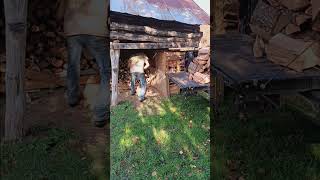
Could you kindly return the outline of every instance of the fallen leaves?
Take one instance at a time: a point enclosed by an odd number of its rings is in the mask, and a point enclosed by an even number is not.
[[[134,145],[139,144],[140,140],[141,139],[137,136],[133,136],[135,137],[132,137],[132,142]]]
[[[157,176],[157,172],[155,171],[153,171],[152,174],[153,177]]]

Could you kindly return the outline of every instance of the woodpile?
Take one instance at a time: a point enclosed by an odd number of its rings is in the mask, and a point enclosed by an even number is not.
[[[320,65],[320,47],[319,40],[320,26],[319,22],[320,12],[320,1],[316,0],[260,0],[257,5],[251,19],[250,27],[256,37],[253,47],[253,52],[256,57],[262,57],[266,54],[267,58],[274,63],[287,67],[299,72]]]
[[[185,57],[184,53],[178,52],[166,52],[167,62],[167,73],[175,73],[179,72],[184,71],[185,61]]]
[[[224,1],[223,2],[223,12],[224,26],[226,30],[234,29],[238,29],[239,25],[239,14],[240,4],[238,0],[226,0]]]
[[[29,7],[27,37],[26,57],[27,89],[32,90],[32,89],[51,88],[49,87],[64,85],[61,81],[65,80],[68,65],[67,64],[68,53],[66,46],[66,40],[63,31],[63,22],[57,22],[55,1],[47,0],[34,0],[29,2]],[[81,74],[85,76],[97,74],[98,67],[94,59],[85,48],[81,61]],[[5,72],[5,51],[0,51],[1,68],[0,71],[1,83],[3,87],[2,78]],[[4,29],[4,16],[0,16],[0,34],[1,42],[5,42]],[[44,77],[49,77],[39,80],[34,74]],[[28,73],[33,75],[28,76]],[[55,81],[51,78],[54,77]],[[59,82],[61,83],[54,83]]]
[[[208,48],[203,48],[199,50],[198,56],[189,64],[188,69],[189,75],[189,79],[199,83],[201,84],[205,84],[210,83],[210,48],[206,47]]]

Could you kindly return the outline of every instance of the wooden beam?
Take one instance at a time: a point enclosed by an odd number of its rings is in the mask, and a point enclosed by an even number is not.
[[[148,35],[142,34],[138,34],[123,32],[111,31],[110,34],[110,39],[115,40],[124,40],[129,41],[127,40],[133,41],[152,42],[160,42],[164,43],[177,42],[187,42],[200,41],[200,38],[194,38],[192,39],[188,38],[170,37],[159,37]]]
[[[143,26],[149,26],[156,29],[160,29],[166,31],[174,31],[196,33],[200,32],[200,26],[198,25],[194,25],[183,23],[177,21],[173,21],[161,20],[149,17],[144,17],[136,15],[132,15],[130,14],[112,11],[110,11],[110,22],[115,22],[123,24],[127,24]]]
[[[199,43],[195,42],[174,42],[170,43],[112,43],[111,47],[114,49],[161,49],[178,48],[197,48],[199,45]]]
[[[174,31],[165,31],[157,29],[147,26],[140,26],[124,24],[120,24],[118,23],[112,22],[110,27],[112,31],[125,31],[136,32],[140,32],[148,34],[154,36],[162,36],[171,37],[190,38],[200,38],[204,35],[203,34],[202,32],[198,33],[186,33]]]
[[[6,104],[5,127],[5,141],[13,141],[23,137],[23,121],[25,113],[26,102],[25,97],[25,86],[24,82],[25,78],[25,66],[26,44],[27,24],[27,20],[28,0],[4,0],[6,27],[6,93]]]
[[[188,47],[184,48],[169,48],[170,51],[183,51],[181,52],[186,51],[198,51],[199,49],[200,48],[191,47]]]
[[[111,85],[112,93],[111,102],[111,106],[113,106],[117,105],[118,101],[118,84],[119,70],[119,66],[120,50],[118,49],[112,49],[111,47],[110,52],[111,61],[112,73],[112,87]]]

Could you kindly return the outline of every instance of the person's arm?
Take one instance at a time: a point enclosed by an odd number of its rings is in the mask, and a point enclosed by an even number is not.
[[[131,64],[132,62],[131,58],[129,58],[128,63],[128,68],[130,69],[131,68]]]
[[[149,68],[150,64],[149,63],[148,58],[145,59],[145,64],[144,69],[145,69]]]
[[[67,0],[58,0],[57,3],[57,7],[56,5],[57,9],[56,16],[59,21],[63,20],[66,8],[66,6]]]

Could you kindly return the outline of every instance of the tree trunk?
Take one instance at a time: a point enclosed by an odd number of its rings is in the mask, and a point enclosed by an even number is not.
[[[120,50],[116,49],[113,49],[111,46],[110,53],[111,57],[112,75],[112,91],[111,106],[113,106],[117,105],[118,101],[118,86],[119,68],[119,64]]]
[[[4,0],[5,13],[6,25],[6,68],[6,106],[5,129],[5,140],[10,141],[18,139],[23,136],[23,120],[25,112],[25,101],[24,82],[25,74],[24,70],[25,64],[26,33],[27,25],[27,8],[28,0]]]

